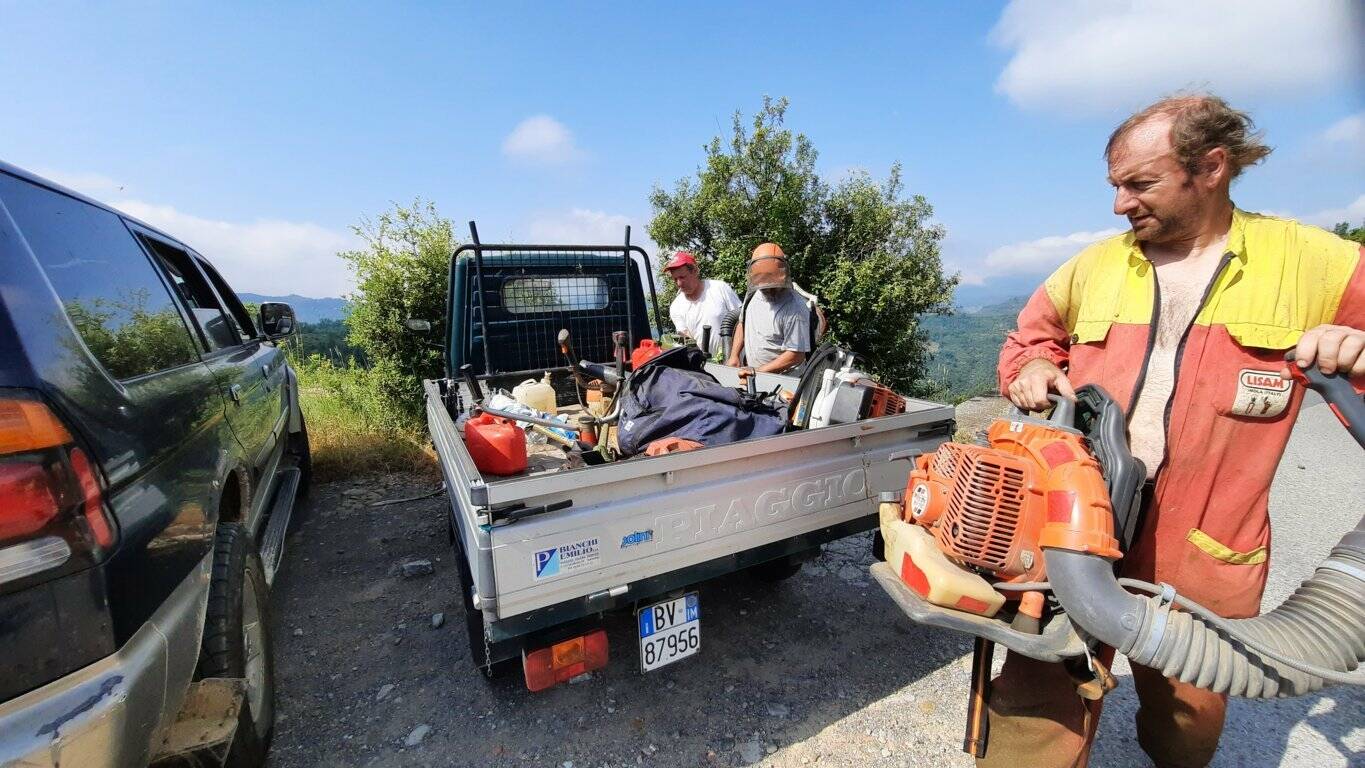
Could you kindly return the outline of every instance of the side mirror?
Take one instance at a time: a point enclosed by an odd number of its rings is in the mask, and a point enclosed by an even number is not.
[[[293,309],[288,304],[276,302],[264,302],[260,304],[259,314],[260,328],[268,340],[273,340],[285,337],[294,333],[296,329],[295,315]]]
[[[409,318],[404,321],[404,326],[411,331],[421,333],[426,333],[431,331],[432,325],[430,321],[421,319],[415,319]]]

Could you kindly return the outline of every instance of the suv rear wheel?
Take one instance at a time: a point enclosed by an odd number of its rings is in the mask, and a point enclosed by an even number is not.
[[[226,765],[232,768],[262,765],[273,729],[274,711],[273,657],[267,620],[268,592],[263,566],[255,546],[244,527],[236,523],[224,523],[218,527],[215,541],[213,570],[204,632],[196,678],[245,678],[247,691],[237,732]]]

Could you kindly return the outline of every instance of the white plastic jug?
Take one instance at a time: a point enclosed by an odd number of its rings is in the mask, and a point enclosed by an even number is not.
[[[546,372],[540,382],[530,378],[513,388],[513,397],[518,401],[536,410],[552,415],[557,414],[557,408],[555,392],[551,383],[550,373]]]

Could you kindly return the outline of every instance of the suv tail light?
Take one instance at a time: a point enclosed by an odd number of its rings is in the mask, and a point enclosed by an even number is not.
[[[98,562],[116,544],[116,530],[104,502],[100,482],[91,460],[50,408],[38,396],[19,390],[0,389],[0,589],[42,573],[50,577]]]

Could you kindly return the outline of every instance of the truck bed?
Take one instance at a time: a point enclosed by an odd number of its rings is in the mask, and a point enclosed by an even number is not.
[[[953,412],[950,406],[910,399],[903,414],[749,440],[682,453],[504,478],[481,476],[453,425],[460,384],[449,380],[425,381],[428,422],[452,504],[456,532],[467,555],[480,607],[493,635],[500,622],[512,634],[518,616],[557,606],[559,615],[601,610],[647,597],[668,587],[665,575],[695,569],[733,555],[809,534],[816,542],[874,527],[877,493],[903,490],[913,457],[934,448],[951,435]],[[794,386],[792,378],[763,374],[757,384],[767,390],[777,383]],[[723,366],[707,368],[723,383],[735,383],[735,371]]]

